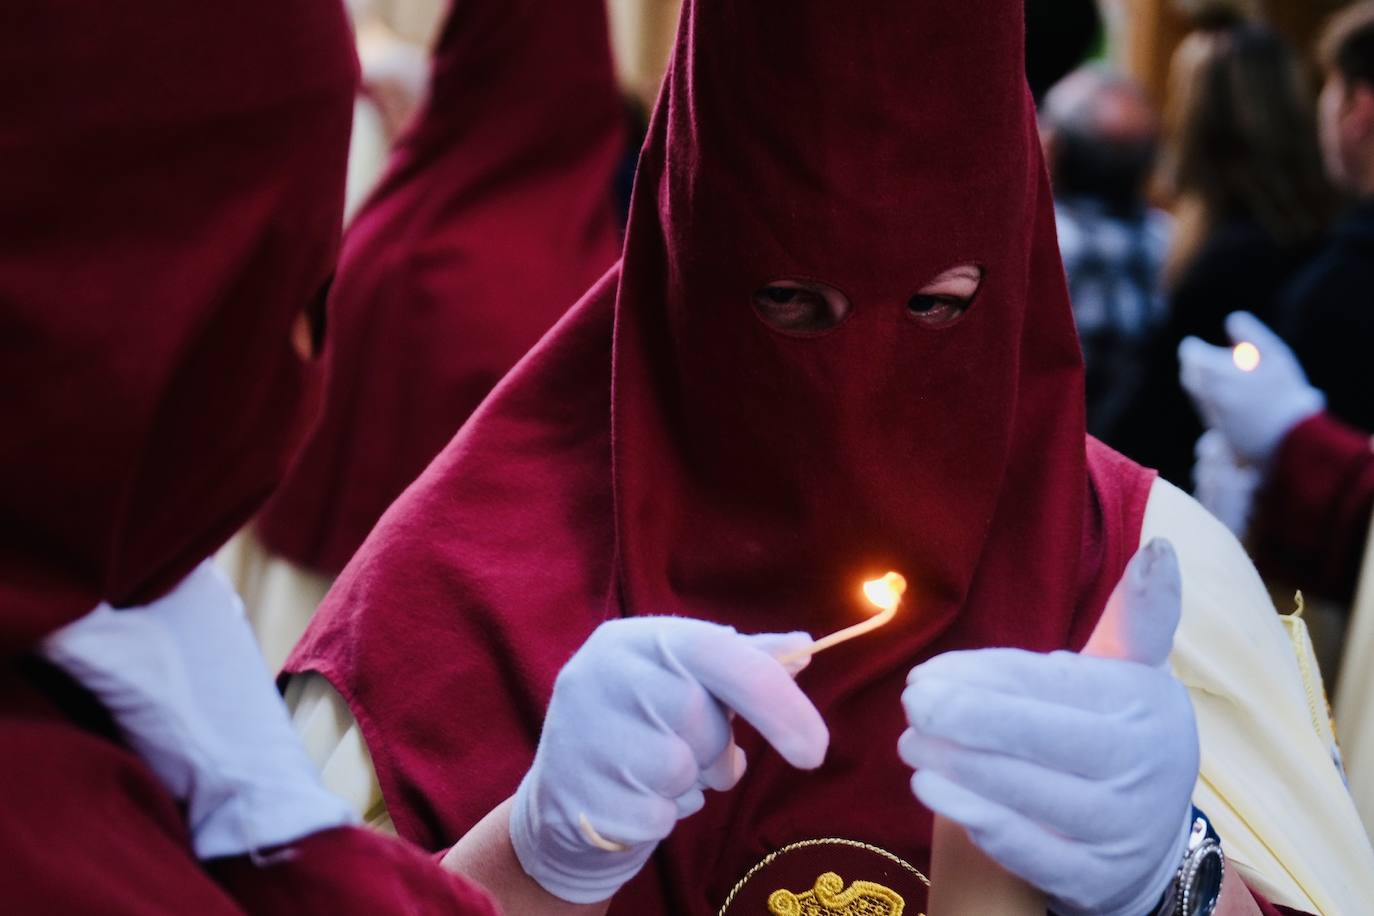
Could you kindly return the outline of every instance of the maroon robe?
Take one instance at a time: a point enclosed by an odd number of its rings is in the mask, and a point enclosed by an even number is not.
[[[270,550],[314,571],[337,575],[387,507],[436,455],[505,373],[618,257],[621,243],[611,184],[624,148],[623,112],[612,68],[604,0],[462,0],[454,3],[438,39],[428,99],[412,128],[399,140],[384,178],[346,233],[337,280],[330,296],[326,399],[321,420],[288,476],[257,521],[256,531]]]
[[[491,914],[483,896],[406,845],[359,830],[334,830],[308,837],[258,863],[244,857],[201,866],[191,848],[183,813],[151,771],[119,742],[109,718],[91,696],[29,653],[42,636],[107,601],[118,606],[146,603],[167,592],[249,517],[282,475],[313,407],[319,367],[292,343],[292,329],[309,321],[336,258],[356,66],[347,19],[336,0],[247,0],[221,5],[162,0],[15,0],[0,11],[0,391],[0,713],[0,899],[11,912],[168,914],[433,912]]]
[[[1283,439],[1258,500],[1250,538],[1258,565],[1268,576],[1332,600],[1349,602],[1355,593],[1374,507],[1374,454],[1369,433],[1356,430],[1324,412],[1298,425]]]

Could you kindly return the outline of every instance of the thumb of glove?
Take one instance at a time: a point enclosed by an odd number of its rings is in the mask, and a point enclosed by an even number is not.
[[[1225,320],[1226,330],[1233,343],[1250,342],[1258,348],[1262,356],[1280,360],[1286,364],[1291,364],[1296,367],[1296,357],[1289,345],[1270,328],[1251,313],[1245,312],[1232,312]]]
[[[1084,651],[1086,655],[1130,661],[1161,669],[1166,665],[1181,617],[1181,576],[1175,551],[1168,539],[1154,538],[1134,556],[1108,602],[1105,610]]]

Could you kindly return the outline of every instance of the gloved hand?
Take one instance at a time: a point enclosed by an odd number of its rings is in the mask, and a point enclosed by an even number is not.
[[[607,899],[635,875],[678,821],[704,806],[703,789],[729,790],[744,773],[745,759],[732,737],[731,713],[744,717],[791,765],[808,769],[821,765],[828,745],[828,732],[820,714],[792,680],[797,670],[786,669],[776,659],[809,643],[807,634],[744,636],[727,627],[684,618],[640,617],[604,623],[558,674],[535,759],[515,797],[510,826],[514,849],[524,870],[551,894],[573,903],[591,903]],[[619,852],[597,847],[588,830],[623,847]]]
[[[201,859],[249,853],[291,842],[322,830],[357,822],[348,804],[324,790],[313,764],[293,730],[286,709],[265,666],[237,596],[226,578],[208,561],[191,573],[172,593],[146,606],[115,610],[106,604],[46,638],[42,654],[90,690],[113,716],[131,748],[140,755],[176,798],[184,802],[195,851]]]
[[[1262,481],[1261,473],[1254,467],[1242,461],[1219,430],[1206,431],[1195,446],[1196,463],[1194,469],[1195,496],[1204,507],[1227,526],[1239,538],[1243,538],[1247,531],[1256,493]]]
[[[1155,907],[1183,860],[1191,817],[1191,796],[1199,771],[1198,735],[1188,692],[1165,668],[1181,612],[1181,583],[1175,555],[1167,541],[1155,540],[1132,559],[1085,654],[1058,652],[1044,655],[1006,648],[956,652],[932,659],[911,671],[903,700],[910,727],[898,741],[901,759],[917,770],[911,783],[916,796],[930,809],[966,827],[974,843],[1005,868],[1044,891],[1060,916],[1140,916]]]
[[[1181,381],[1208,425],[1222,433],[1239,456],[1262,469],[1267,465],[1285,436],[1294,426],[1325,408],[1325,396],[1311,385],[1290,348],[1262,322],[1246,312],[1231,313],[1225,324],[1233,342],[1249,342],[1259,349],[1261,363],[1249,373],[1236,366],[1230,349],[1212,346],[1192,336],[1180,343]]]

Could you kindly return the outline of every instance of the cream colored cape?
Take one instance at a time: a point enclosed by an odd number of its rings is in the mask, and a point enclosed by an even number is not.
[[[304,632],[312,616],[332,584],[332,577],[311,572],[269,552],[249,529],[244,529],[224,546],[215,557],[216,564],[227,574],[244,603],[246,612],[270,671],[279,672],[292,648]]]
[[[1261,580],[1239,543],[1223,525],[1177,488],[1160,480],[1152,490],[1142,528],[1142,541],[1165,536],[1173,542],[1183,567],[1184,615],[1171,659],[1174,672],[1192,694],[1202,742],[1202,768],[1194,800],[1216,825],[1228,857],[1250,885],[1276,903],[1323,916],[1367,914],[1374,903],[1374,854],[1339,771],[1323,684],[1301,619],[1279,617]]]
[[[1142,541],[1165,536],[1175,544],[1183,568],[1184,614],[1171,662],[1178,677],[1191,690],[1202,742],[1202,769],[1194,800],[1213,820],[1230,861],[1250,885],[1276,903],[1323,916],[1368,914],[1374,906],[1374,855],[1333,757],[1335,750],[1320,677],[1301,620],[1280,618],[1251,562],[1229,531],[1186,494],[1161,480],[1152,489],[1142,530]],[[384,804],[360,731],[343,701],[319,675],[295,678],[287,695],[296,721],[329,786],[351,800],[370,823],[388,826]]]
[[[1353,797],[1369,834],[1374,837],[1374,530],[1370,531],[1366,544],[1362,571],[1347,631],[1335,701],[1336,723]]]

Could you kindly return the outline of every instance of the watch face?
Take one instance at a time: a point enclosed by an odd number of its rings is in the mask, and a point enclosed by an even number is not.
[[[1193,854],[1192,877],[1185,890],[1183,905],[1180,909],[1180,916],[1211,916],[1219,900],[1224,872],[1224,858],[1219,843],[1210,839]]]

